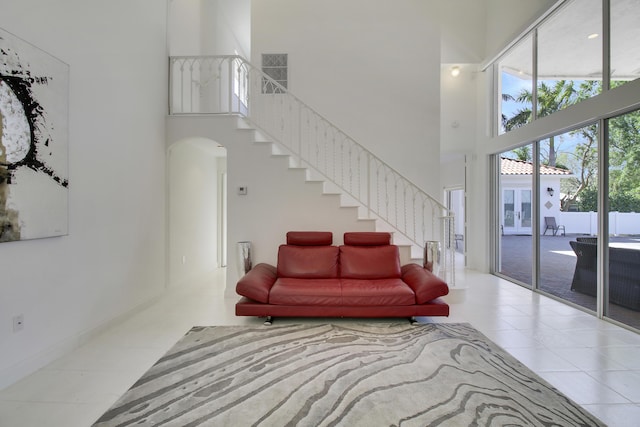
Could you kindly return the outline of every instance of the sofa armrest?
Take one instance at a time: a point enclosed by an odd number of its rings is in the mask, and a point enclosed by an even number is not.
[[[449,293],[448,285],[440,278],[424,268],[416,264],[407,264],[401,268],[402,276],[402,280],[412,288],[415,294],[417,304],[424,304],[438,297],[446,295]]]
[[[259,263],[248,272],[237,282],[236,289],[236,293],[258,302],[264,303],[268,303],[270,290],[277,278],[276,269],[274,266],[264,263]]]

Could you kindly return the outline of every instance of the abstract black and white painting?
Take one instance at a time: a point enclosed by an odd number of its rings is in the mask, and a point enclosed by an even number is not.
[[[0,242],[23,240],[68,235],[68,116],[69,66],[58,59],[4,30],[0,30]]]

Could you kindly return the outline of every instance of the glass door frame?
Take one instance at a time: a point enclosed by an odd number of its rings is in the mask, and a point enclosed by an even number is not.
[[[504,233],[504,229],[502,225],[502,197],[503,189],[501,183],[501,152],[490,155],[490,165],[489,169],[490,175],[489,197],[490,209],[490,236],[489,240],[490,252],[490,273],[516,283],[532,291],[538,289],[538,280],[540,269],[539,257],[540,241],[540,217],[539,213],[540,199],[540,192],[539,163],[540,145],[538,140],[527,144],[532,146],[533,168],[531,183],[531,214],[532,260],[532,284],[528,284],[516,281],[512,278],[501,273],[501,238]]]
[[[501,209],[503,230],[504,234],[532,234],[532,218],[533,192],[532,188],[526,188],[510,186],[501,187]],[[514,213],[513,223],[513,227],[507,227],[507,224],[505,214],[505,192],[513,192],[513,202],[514,208],[512,212]],[[527,210],[523,208],[524,196],[527,192],[530,206],[529,209],[529,226],[522,225],[526,219],[524,213]],[[517,213],[517,218],[515,217]]]

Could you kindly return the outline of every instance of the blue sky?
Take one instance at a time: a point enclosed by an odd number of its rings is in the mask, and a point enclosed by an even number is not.
[[[515,97],[524,89],[531,91],[532,80],[528,79],[520,79],[508,73],[502,73],[502,94],[509,94]],[[508,117],[511,117],[518,110],[524,107],[524,105],[516,102],[502,102],[502,113]]]

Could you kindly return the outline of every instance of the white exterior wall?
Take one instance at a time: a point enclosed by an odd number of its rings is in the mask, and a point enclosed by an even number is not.
[[[561,214],[560,189],[560,184],[561,178],[557,176],[552,176],[544,175],[540,177],[540,204],[539,208],[540,214],[540,234],[544,233],[545,227],[544,217],[555,217],[557,224],[561,224],[559,219]],[[502,189],[528,190],[532,190],[532,179],[531,175],[501,175]],[[504,226],[504,220],[502,217],[505,208],[501,205],[499,209],[501,215],[500,224]],[[547,191],[547,188],[552,188],[554,192],[554,196],[550,196]],[[549,202],[549,207],[545,206]]]
[[[160,295],[165,290],[165,183],[164,124],[167,102],[166,3],[155,0],[92,2],[77,0],[0,0],[0,27],[26,40],[70,65],[69,126],[69,236],[0,244],[0,388],[35,370],[76,346],[85,335]],[[12,333],[12,316],[24,314],[24,331]]]
[[[598,212],[560,212],[557,223],[565,226],[567,234],[582,234],[596,236],[598,231]],[[609,232],[610,236],[625,236],[632,235],[636,236],[640,235],[640,213],[631,212],[623,213],[614,211],[609,213]]]
[[[442,199],[442,187],[439,179],[440,161],[440,42],[438,2],[427,2],[408,0],[373,2],[369,0],[253,0],[252,5],[252,63],[261,66],[261,53],[287,53],[289,61],[289,89],[304,102],[311,106],[345,132],[438,200]]]

